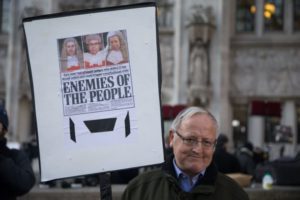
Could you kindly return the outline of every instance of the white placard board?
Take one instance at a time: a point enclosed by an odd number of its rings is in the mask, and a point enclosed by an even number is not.
[[[156,18],[156,7],[154,3],[148,3],[129,6],[89,10],[28,18],[22,20],[25,33],[30,76],[33,95],[38,135],[41,181],[45,181],[88,174],[99,173],[142,166],[157,164],[164,162],[160,96],[158,40]]]

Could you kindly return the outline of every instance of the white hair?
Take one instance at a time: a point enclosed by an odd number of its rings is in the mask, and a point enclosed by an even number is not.
[[[178,129],[183,121],[197,114],[203,114],[209,116],[212,120],[214,124],[216,132],[216,136],[218,133],[218,124],[216,118],[208,111],[202,108],[193,106],[194,107],[189,107],[181,111],[176,117],[173,121],[171,125],[171,130],[175,131],[176,130]]]

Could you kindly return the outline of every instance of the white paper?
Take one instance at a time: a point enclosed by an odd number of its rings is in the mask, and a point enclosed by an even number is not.
[[[159,97],[157,43],[155,7],[148,6],[140,8],[117,10],[43,19],[28,21],[24,23],[33,89],[37,122],[40,157],[41,180],[44,181],[87,174],[97,173],[161,163],[164,161]],[[85,42],[85,35],[98,34],[102,37],[105,49],[108,43],[107,37],[113,30],[122,32],[127,44],[128,58],[126,62],[115,64],[121,60],[120,52],[112,54],[110,60],[115,63],[109,65],[86,68],[87,64],[76,68],[77,59],[70,59],[69,66],[76,66],[69,71],[62,65],[62,42],[68,38],[76,38],[83,54],[88,51]],[[112,130],[96,132],[91,132],[85,121],[102,120],[115,119]],[[129,119],[130,129],[129,134],[125,135],[126,129],[126,119]],[[92,84],[98,81],[98,87]],[[90,46],[97,45],[90,42]]]

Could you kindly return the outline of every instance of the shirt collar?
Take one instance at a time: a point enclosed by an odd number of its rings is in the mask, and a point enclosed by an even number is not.
[[[177,165],[175,161],[175,157],[173,160],[173,164],[176,174],[177,178],[181,178],[179,177],[181,176],[190,177],[180,169]],[[204,170],[192,177],[192,181],[194,185],[197,181],[201,173],[201,176],[204,176],[206,169],[204,169]]]

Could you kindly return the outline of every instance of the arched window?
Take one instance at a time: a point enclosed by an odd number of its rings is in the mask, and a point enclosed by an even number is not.
[[[255,23],[256,7],[255,5],[256,1],[254,0],[237,0],[236,3],[237,8],[236,13],[236,31],[239,32],[254,32],[255,28]]]
[[[282,0],[265,0],[264,5],[263,13],[264,19],[264,29],[266,32],[271,31],[283,31],[284,15],[284,4]]]
[[[300,0],[294,0],[293,3],[294,1],[293,12],[293,27],[294,31],[300,31]]]
[[[294,33],[300,30],[300,0],[258,0],[235,0],[236,9],[235,18],[236,19],[235,28],[236,33],[240,34],[243,33],[251,33],[257,35],[272,33],[274,32],[286,34]]]

